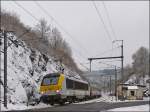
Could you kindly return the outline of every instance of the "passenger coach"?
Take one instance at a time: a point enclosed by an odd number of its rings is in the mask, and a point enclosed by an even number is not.
[[[55,103],[63,104],[63,103],[67,102],[71,103],[78,100],[82,100],[87,99],[90,95],[89,85],[87,81],[84,81],[80,79],[74,77],[70,77],[60,73],[52,73],[50,74],[46,74],[48,75],[44,76],[40,87],[41,99],[44,102],[50,103],[52,106]]]

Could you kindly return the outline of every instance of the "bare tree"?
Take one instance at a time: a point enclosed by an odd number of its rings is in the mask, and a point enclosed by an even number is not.
[[[59,49],[62,44],[63,40],[61,34],[58,30],[57,28],[53,28],[52,31],[51,40],[51,44],[53,49]]]
[[[132,76],[134,74],[133,71],[132,66],[130,66],[129,64],[125,66],[124,71],[124,76],[125,74],[123,81],[124,82],[128,80],[130,76]]]
[[[35,29],[36,33],[40,36],[39,37],[47,41],[49,37],[51,32],[50,25],[48,25],[47,21],[45,19],[41,19],[39,23],[36,25]]]
[[[149,70],[149,52],[147,48],[143,47],[142,47],[140,48],[139,48],[135,54],[134,53],[132,57],[133,61],[133,65],[134,73],[138,74],[139,76],[143,76],[147,74],[148,74]]]
[[[134,62],[133,63],[133,67],[134,71],[137,76],[137,83],[140,83],[142,81],[142,84],[145,84],[145,81],[144,80],[145,75],[149,75],[149,54],[150,56],[148,49],[144,47],[142,47],[133,55],[132,59],[133,57]],[[140,79],[144,79],[143,80],[140,81]]]

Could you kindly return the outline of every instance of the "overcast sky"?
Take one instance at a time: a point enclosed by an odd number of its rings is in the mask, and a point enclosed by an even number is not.
[[[112,45],[112,40],[118,39],[120,40],[124,40],[124,65],[131,64],[132,62],[132,54],[138,49],[142,46],[149,47],[149,2],[147,1],[103,1],[105,2],[100,1],[96,1],[95,3],[99,11],[107,29],[109,33],[110,37],[108,35],[102,22],[97,13],[92,1],[69,1],[71,2],[65,1],[44,1],[42,2],[38,1],[39,4],[64,28],[70,35],[64,32],[56,23],[56,22],[47,15],[39,8],[35,2],[31,1],[20,1],[22,2],[16,1],[31,13],[38,19],[45,18],[48,22],[50,24],[54,27],[56,26],[61,32],[63,37],[70,45],[72,49],[73,56],[77,64],[81,63],[85,66],[89,67],[87,58],[91,57],[114,56],[121,56],[120,48],[115,48],[122,43],[118,42]],[[34,18],[19,7],[12,1],[2,1],[1,3],[2,9],[6,9],[8,11],[16,12],[20,17],[21,21],[25,24],[33,27],[38,22]],[[93,63],[92,69],[97,70],[107,66],[97,61]],[[120,66],[120,61],[110,62],[105,62],[111,60],[105,60],[102,62],[109,63],[115,65]],[[109,21],[110,20],[114,30],[116,37],[110,27]],[[84,69],[81,65],[80,68]],[[108,50],[110,52],[104,52]],[[113,48],[113,50],[109,50]],[[109,15],[109,20],[108,18]]]

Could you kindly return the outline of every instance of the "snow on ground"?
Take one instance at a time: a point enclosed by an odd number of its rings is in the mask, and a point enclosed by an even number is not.
[[[150,79],[149,74],[148,76],[146,73],[144,78],[142,77],[139,78],[139,76],[137,79],[138,74],[135,74],[131,75],[127,81],[126,80],[125,84],[133,84],[131,83],[136,84],[138,78],[139,81],[138,85],[139,84],[142,85],[146,85],[146,88],[149,89],[150,87],[149,83],[145,82],[149,79]]]
[[[125,102],[129,102],[142,101],[149,101],[149,97],[144,97],[143,100],[126,100],[122,101],[120,100],[116,100],[116,97],[114,96],[110,96],[107,94],[102,93],[102,97],[101,97],[94,99],[86,101],[84,101],[77,103],[73,103],[76,104],[81,104],[92,103],[96,102],[94,103],[99,102],[105,102],[112,103]]]
[[[102,98],[91,99],[93,100],[84,101],[76,103],[73,104],[81,104],[92,103],[97,102],[101,102],[105,101],[105,99],[101,97]]]
[[[116,103],[119,102],[129,102],[142,101],[149,101],[150,98],[148,97],[143,97],[143,100],[118,100],[117,98],[117,101],[115,96],[109,96],[108,93],[102,93],[102,98],[103,98],[105,102],[115,103],[116,101]]]
[[[114,112],[118,111],[122,112],[120,111],[131,111],[129,112],[137,111],[135,112],[140,111],[144,112],[143,111],[145,112],[149,112],[149,110],[150,106],[149,108],[150,105],[148,104],[144,105],[137,106],[127,107],[118,108],[112,109],[107,111],[109,112],[110,111],[116,111]]]
[[[115,96],[111,97],[113,96],[108,96],[107,94],[103,93],[102,92],[102,97],[97,98],[86,101],[84,101],[77,103],[73,103],[76,104],[84,104],[88,103],[101,102],[111,102],[115,100]]]
[[[8,105],[8,109],[4,108],[3,104],[1,107],[2,112],[3,111],[16,110],[20,110],[33,109],[37,109],[40,108],[38,109],[42,108],[53,107],[50,105],[46,105],[48,104],[41,103],[35,106],[30,106],[32,105],[28,106],[21,104],[14,105],[9,103]]]

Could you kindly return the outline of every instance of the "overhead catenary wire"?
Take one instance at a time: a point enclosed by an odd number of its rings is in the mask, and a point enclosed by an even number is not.
[[[117,39],[114,28],[113,27],[109,14],[106,6],[104,2],[105,1],[102,1],[103,3],[104,8],[106,12],[106,17],[108,18],[108,22],[112,32],[114,39],[117,40]],[[105,24],[101,14],[96,5],[94,1],[93,2],[94,6],[100,18],[100,19],[102,22],[104,26],[104,28],[109,38],[110,37],[111,39],[110,35],[111,36],[109,33],[109,32]],[[112,38],[111,42],[112,40],[112,51],[111,55],[113,55],[113,48],[114,50],[113,45],[113,41],[114,41]],[[119,46],[118,42],[117,45]]]
[[[85,56],[78,53],[74,55],[77,55],[75,56],[79,58],[77,59],[79,64],[84,68],[87,70],[89,70],[85,65],[85,63],[84,63],[78,60],[82,60],[81,59],[81,57],[84,59],[86,59],[86,57],[83,57]],[[74,48],[74,50],[75,50],[75,49]]]
[[[98,7],[96,6],[96,3],[93,1],[93,4],[95,8],[99,18],[100,18],[100,20],[101,20],[102,24],[103,24],[105,32],[107,33],[108,38],[110,39],[112,46],[112,54],[111,55],[113,54],[113,49],[115,49],[113,48],[113,43],[112,42],[113,42],[113,39],[111,38],[111,35],[108,30],[106,25],[105,25],[105,23],[99,10],[98,10]],[[110,24],[112,30],[113,30],[113,33],[115,32],[114,31],[110,19],[109,19],[109,24]],[[109,18],[108,11],[107,11],[107,16]],[[117,39],[114,33],[115,39]],[[105,7],[106,8],[106,7]],[[106,10],[107,10],[107,9]]]
[[[120,60],[117,59],[117,60],[105,61],[102,62],[113,62],[122,61]]]
[[[101,14],[97,7],[95,2],[93,0],[93,4],[95,8],[99,18],[100,18],[101,21],[104,27],[105,31],[107,34],[107,35],[111,42],[112,46],[112,53],[111,56],[113,53],[113,42],[112,44],[113,39],[112,39],[110,34],[107,28],[107,26],[106,26]]]
[[[106,15],[108,19],[109,24],[113,34],[115,39],[117,40],[117,37],[114,29],[110,18],[109,13],[106,6],[104,1],[102,1],[104,8],[106,12]]]
[[[101,61],[98,63],[101,63],[114,68],[116,66],[117,68],[121,68],[115,65],[109,64]]]
[[[108,37],[111,42],[112,45],[112,39],[108,30],[103,19],[101,14],[97,7],[95,2],[93,1],[92,0],[93,4],[93,5],[95,8],[99,18],[102,23],[104,27],[105,32],[107,33]]]
[[[112,32],[115,39],[116,41],[117,39],[117,37],[112,23],[109,15],[109,12],[106,6],[104,1],[102,1],[102,3],[106,12],[106,16],[107,16],[110,27]],[[118,42],[117,45],[119,45]]]
[[[117,46],[117,47],[109,49],[96,55],[94,57],[98,56],[103,55],[108,52],[113,51],[115,49],[119,48],[121,46]]]
[[[31,12],[27,10],[18,3],[19,2],[14,1],[15,4],[21,8],[33,18],[38,22],[39,22],[39,19],[35,17],[32,13],[29,13]]]
[[[88,68],[82,63],[78,63],[87,70],[90,71],[89,68]]]
[[[87,49],[84,47],[83,48],[83,44],[82,46],[77,39],[74,39],[76,38],[72,36],[60,23],[48,12],[47,11],[47,10],[40,5],[37,1],[34,1],[35,3],[45,14],[59,26],[74,42],[75,40],[75,43],[79,46],[88,54],[89,54]]]

